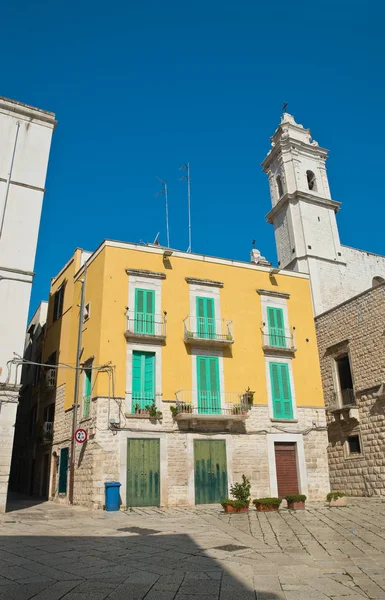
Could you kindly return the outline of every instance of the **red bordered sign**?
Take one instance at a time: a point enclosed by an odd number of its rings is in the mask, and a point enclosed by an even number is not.
[[[81,444],[87,441],[88,437],[87,431],[81,428],[80,428],[78,429],[77,429],[74,436],[76,441]]]

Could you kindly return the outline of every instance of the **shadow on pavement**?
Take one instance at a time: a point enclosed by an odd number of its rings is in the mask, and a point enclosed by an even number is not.
[[[7,502],[6,507],[6,513],[12,512],[35,506],[41,504],[46,503],[47,499],[44,497],[38,497],[26,495],[15,492],[8,492]]]
[[[215,547],[205,552],[186,534],[162,534],[153,529],[145,529],[138,527],[119,528],[110,536],[46,536],[12,535],[0,537],[0,600],[114,600],[284,600],[284,595],[272,593],[267,589],[255,589],[252,568],[240,560],[242,555],[250,549],[241,546],[227,547]],[[217,554],[215,559],[207,552]]]

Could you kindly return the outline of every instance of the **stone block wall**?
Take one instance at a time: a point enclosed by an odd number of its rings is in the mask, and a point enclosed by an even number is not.
[[[7,496],[8,492],[8,486],[11,462],[14,434],[14,429],[18,403],[18,392],[5,391],[0,394],[0,513],[4,513],[6,509]]]
[[[375,395],[385,378],[384,366],[385,362],[385,285],[381,284],[321,315],[316,318],[317,337],[321,364],[321,370],[327,415],[329,439],[328,451],[331,486],[332,490],[340,490],[354,496],[385,495],[385,400],[381,400]],[[358,411],[358,419],[350,417],[348,411],[341,413],[332,411],[335,407],[334,393],[333,362],[341,352],[349,354],[350,363]],[[362,455],[349,455],[347,441],[350,435],[360,435]]]

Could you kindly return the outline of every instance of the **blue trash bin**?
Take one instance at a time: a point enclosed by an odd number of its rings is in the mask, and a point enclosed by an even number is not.
[[[105,482],[105,511],[119,511],[120,489],[121,483],[114,481],[110,482]]]

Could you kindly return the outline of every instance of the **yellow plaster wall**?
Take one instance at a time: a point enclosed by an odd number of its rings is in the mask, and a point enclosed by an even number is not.
[[[315,330],[311,302],[309,283],[307,279],[279,274],[272,278],[266,272],[189,258],[172,256],[165,267],[162,254],[122,248],[105,247],[88,267],[86,301],[91,301],[91,318],[83,335],[84,359],[95,355],[95,365],[111,361],[116,367],[116,395],[124,397],[126,390],[126,354],[127,343],[124,337],[128,299],[128,281],[127,268],[164,272],[167,279],[162,280],[161,311],[167,311],[167,343],[162,348],[162,377],[163,399],[174,399],[177,389],[192,390],[192,361],[188,346],[183,343],[183,319],[190,313],[189,284],[185,281],[185,277],[223,281],[224,287],[220,290],[221,318],[234,321],[234,343],[230,349],[224,349],[225,390],[231,392],[243,392],[247,386],[256,391],[254,403],[267,403],[267,387],[260,329],[262,323],[261,300],[255,289],[260,288],[289,293],[288,307],[290,327],[295,326],[297,351],[293,360],[296,400],[298,406],[323,406],[323,398]],[[107,377],[99,376],[93,395],[107,395]]]

